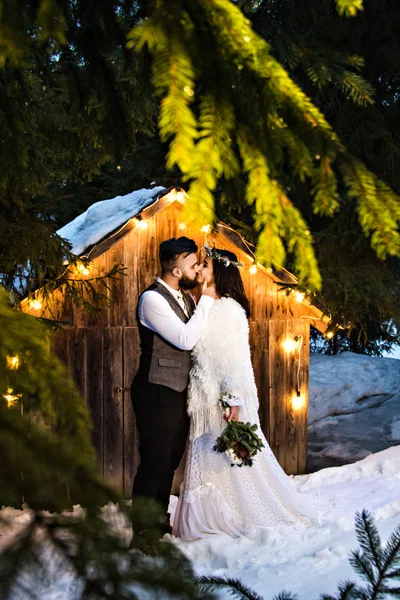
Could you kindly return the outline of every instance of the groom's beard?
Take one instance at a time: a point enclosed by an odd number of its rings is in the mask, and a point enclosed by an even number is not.
[[[187,276],[182,276],[180,280],[179,281],[179,285],[181,289],[188,290],[194,289],[197,285],[198,281],[197,280],[197,276],[192,280],[186,277]]]

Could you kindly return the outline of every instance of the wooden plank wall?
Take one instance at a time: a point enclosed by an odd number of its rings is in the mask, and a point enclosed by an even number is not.
[[[301,309],[262,271],[252,276],[249,271],[252,261],[221,234],[204,235],[195,228],[183,228],[180,206],[174,203],[148,219],[148,229],[133,229],[100,257],[95,259],[92,272],[103,273],[116,262],[126,267],[126,276],[112,283],[112,301],[110,306],[100,314],[90,315],[66,302],[56,313],[64,319],[73,321],[76,326],[57,333],[55,343],[56,352],[65,361],[87,402],[94,424],[92,439],[98,455],[99,465],[105,477],[128,496],[138,463],[138,441],[129,389],[139,361],[139,340],[136,321],[136,309],[139,293],[151,284],[159,270],[158,249],[161,241],[174,236],[186,235],[194,239],[201,248],[205,241],[235,252],[244,265],[242,276],[251,304],[250,343],[260,403],[260,417],[263,430],[282,467],[289,473],[305,472],[307,432],[307,402],[302,410],[292,411],[291,398],[296,388],[296,375],[299,363],[297,354],[284,352],[282,345],[285,338],[301,335],[303,342],[300,359],[300,373],[301,391],[307,399],[308,379],[309,321],[300,318]]]

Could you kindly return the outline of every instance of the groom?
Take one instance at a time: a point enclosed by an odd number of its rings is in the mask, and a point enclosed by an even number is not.
[[[197,278],[201,268],[197,256],[198,248],[194,241],[185,237],[168,239],[160,244],[159,257],[161,265],[161,276],[141,294],[138,304],[137,317],[141,350],[139,369],[132,383],[131,394],[139,435],[139,449],[141,461],[133,485],[133,497],[146,497],[158,501],[166,515],[165,531],[169,532],[168,504],[174,473],[185,451],[189,425],[186,404],[187,389],[190,366],[190,352],[199,339],[215,296],[214,288],[203,285],[202,295],[196,307],[194,300],[185,290],[193,289],[197,284]]]

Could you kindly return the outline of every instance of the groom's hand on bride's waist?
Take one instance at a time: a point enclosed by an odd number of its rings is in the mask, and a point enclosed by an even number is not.
[[[238,421],[238,415],[239,407],[237,406],[231,406],[229,410],[229,414],[223,416],[228,422],[230,422],[233,420]]]

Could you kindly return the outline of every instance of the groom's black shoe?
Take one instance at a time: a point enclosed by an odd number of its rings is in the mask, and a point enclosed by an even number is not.
[[[166,533],[167,534],[172,534],[172,527],[170,523],[170,513],[167,513],[166,515],[165,522],[161,524],[161,530],[165,536]]]

